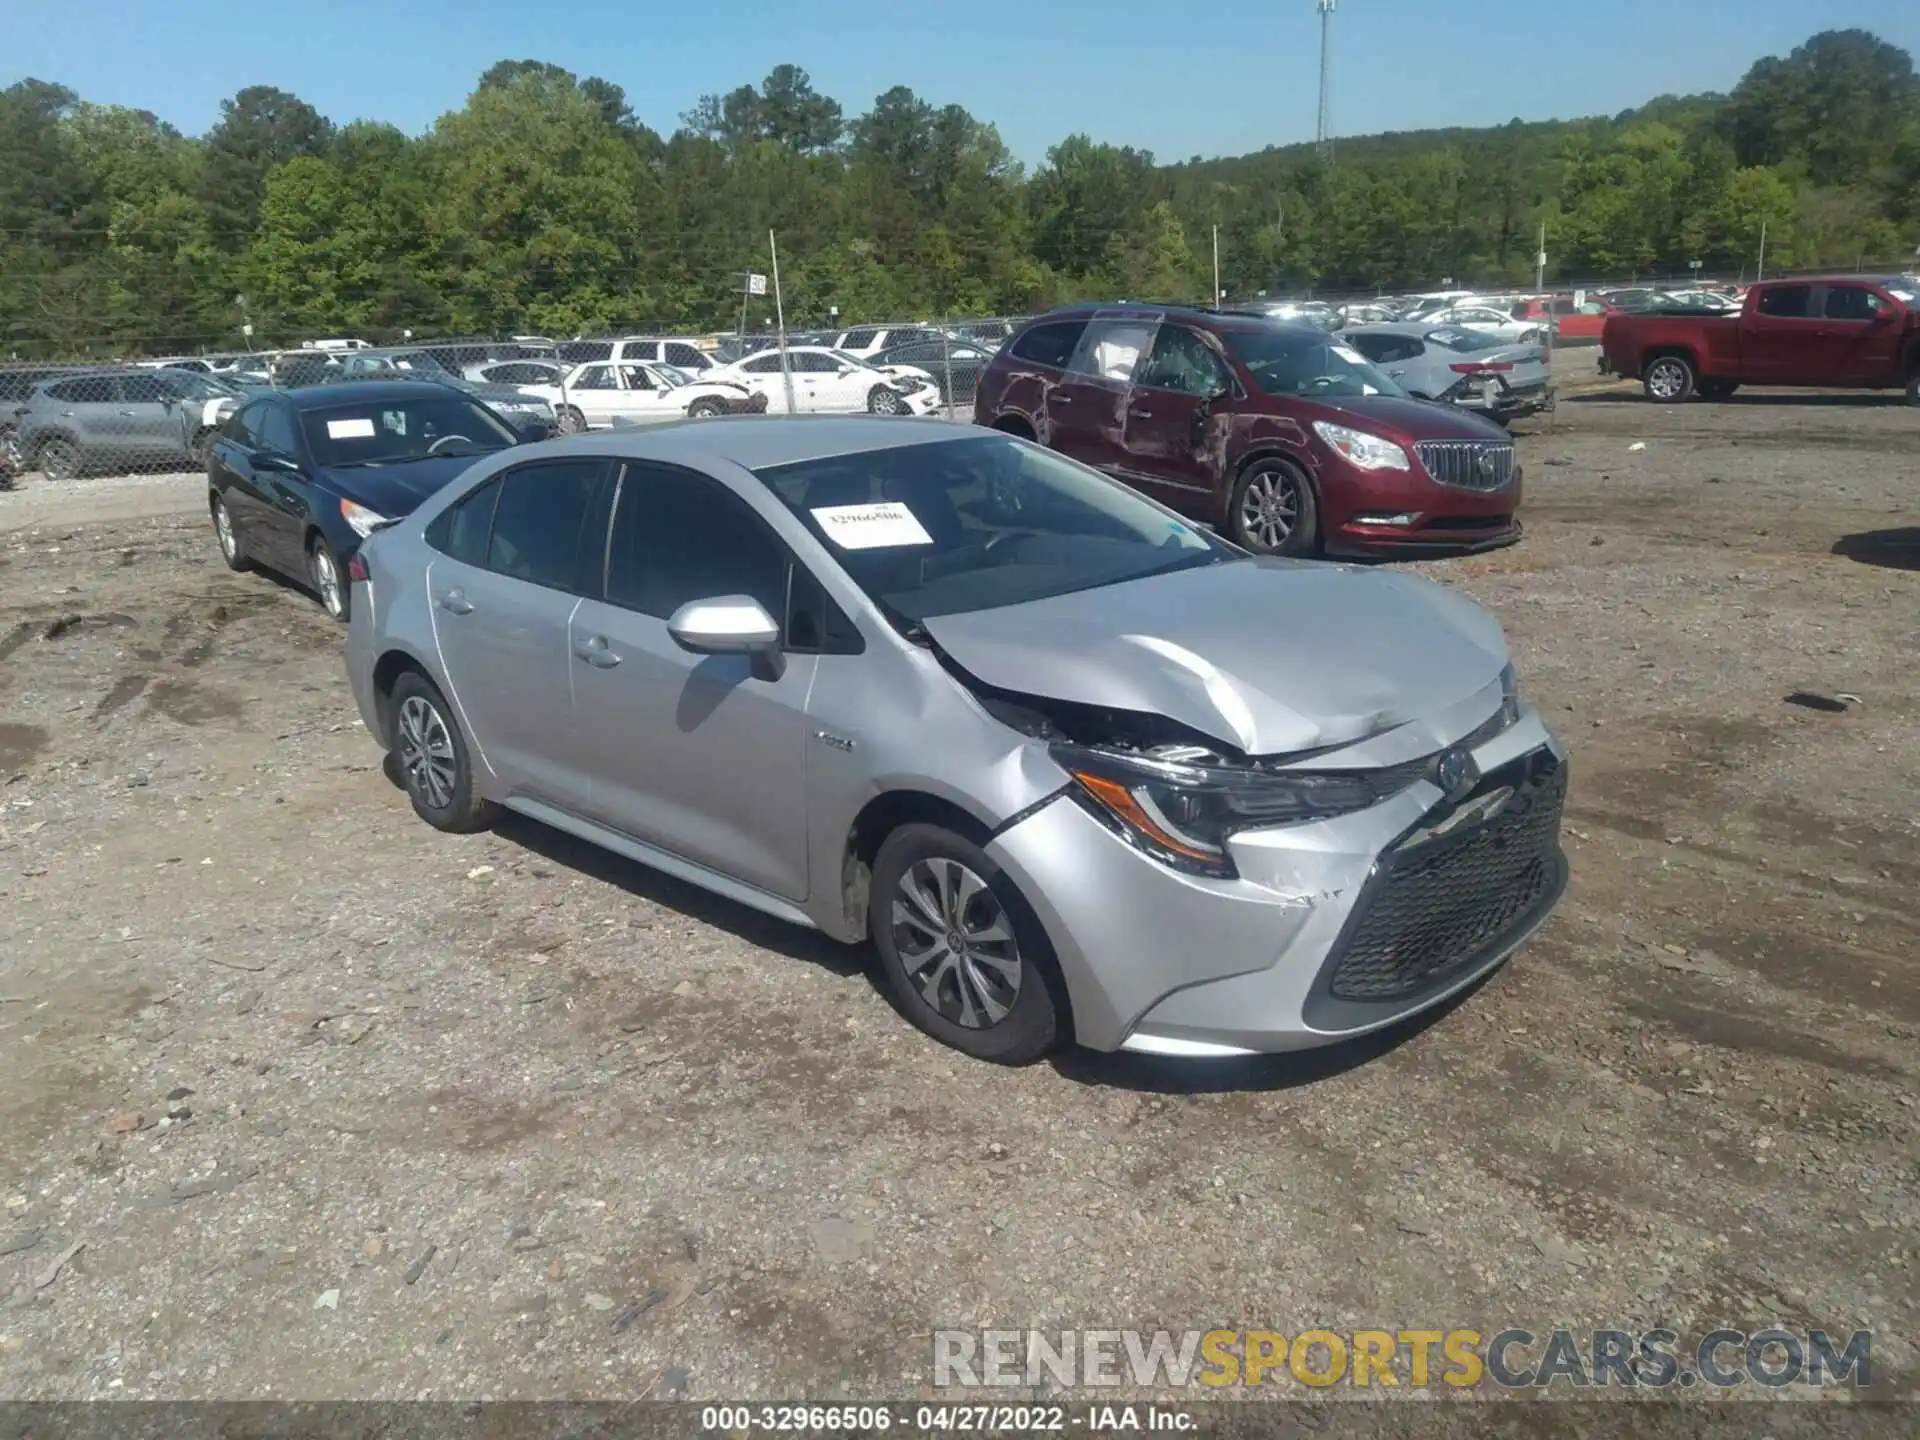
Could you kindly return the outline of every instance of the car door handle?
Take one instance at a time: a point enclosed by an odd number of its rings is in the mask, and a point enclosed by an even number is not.
[[[461,590],[456,588],[439,595],[437,602],[441,608],[455,615],[464,615],[472,613],[474,607]]]
[[[573,647],[576,656],[596,668],[609,669],[621,663],[621,656],[610,649],[604,636],[595,635],[575,642]]]
[[[1149,408],[1138,406],[1129,409],[1128,415],[1132,418],[1147,420],[1152,418],[1153,413]]]
[[[1404,376],[1406,372],[1404,368],[1392,368],[1385,372],[1389,377],[1396,378]]]
[[[137,418],[139,412],[134,409],[122,409],[117,413],[124,417]]]
[[[1065,405],[1072,403],[1072,395],[1058,391],[1048,393],[1047,403]]]

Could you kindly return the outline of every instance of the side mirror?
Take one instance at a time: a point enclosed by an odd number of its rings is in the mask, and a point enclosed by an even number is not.
[[[744,654],[754,657],[756,676],[777,680],[784,669],[779,627],[765,609],[753,598],[738,594],[688,602],[676,610],[668,622],[668,633],[677,645],[693,653],[711,655]]]
[[[853,366],[841,366],[837,373],[840,378],[845,378],[853,375],[857,372]]]

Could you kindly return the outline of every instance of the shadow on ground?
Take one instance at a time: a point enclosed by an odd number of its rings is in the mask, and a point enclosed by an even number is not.
[[[1831,553],[1865,564],[1901,570],[1920,570],[1920,527],[1903,527],[1856,533],[1843,536],[1832,545]]]

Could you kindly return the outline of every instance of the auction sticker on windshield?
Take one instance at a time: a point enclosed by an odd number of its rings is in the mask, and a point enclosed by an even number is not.
[[[899,501],[815,508],[810,512],[828,539],[841,548],[855,550],[932,544],[932,538],[907,506]]]
[[[373,421],[365,416],[340,420],[328,420],[327,425],[329,439],[372,438],[376,433]]]

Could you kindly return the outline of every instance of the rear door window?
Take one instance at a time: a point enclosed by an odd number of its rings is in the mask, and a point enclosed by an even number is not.
[[[1072,374],[1115,384],[1129,384],[1137,367],[1154,343],[1157,322],[1127,319],[1089,322],[1067,370]]]
[[[1758,308],[1760,314],[1780,318],[1805,318],[1809,316],[1812,287],[1804,285],[1773,286],[1761,293]]]
[[[873,345],[880,333],[876,328],[863,328],[848,331],[840,348],[854,348],[863,349]]]
[[[694,346],[684,343],[670,343],[665,347],[666,363],[685,368],[703,368],[707,362],[705,355]]]
[[[1087,327],[1087,322],[1078,320],[1046,323],[1034,326],[1021,334],[1012,344],[1008,353],[1015,358],[1055,369],[1065,369]]]
[[[486,567],[500,574],[555,589],[587,593],[597,589],[596,559],[603,553],[604,522],[595,525],[597,497],[607,464],[597,459],[567,459],[525,466],[503,474],[486,553]]]

